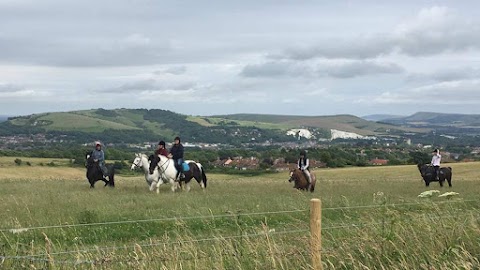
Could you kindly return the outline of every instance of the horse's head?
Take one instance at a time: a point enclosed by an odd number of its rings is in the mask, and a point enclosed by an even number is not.
[[[288,181],[291,182],[295,181],[296,177],[295,170],[297,169],[290,169],[290,174],[289,172],[290,177]]]
[[[85,166],[87,167],[91,166],[94,162],[93,160],[92,151],[87,151],[85,155],[85,159],[86,161]]]
[[[142,163],[141,155],[139,154],[135,154],[136,157],[135,158],[131,166],[131,170],[133,170],[137,167],[141,167],[143,166]]]
[[[417,166],[419,170],[421,175],[424,176],[425,176],[430,173],[431,169],[431,168],[432,167],[427,164],[418,164]]]
[[[423,179],[424,180],[426,181],[432,177],[433,173],[433,168],[427,164],[417,164],[417,166],[421,175]]]
[[[160,159],[157,155],[150,155],[148,159],[150,163],[149,168],[149,173],[152,174],[154,173],[154,171],[156,168]]]

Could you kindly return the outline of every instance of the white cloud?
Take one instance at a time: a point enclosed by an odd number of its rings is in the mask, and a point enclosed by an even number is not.
[[[371,96],[367,98],[359,100],[360,103],[391,104],[391,105],[400,104],[420,104],[425,106],[442,105],[455,105],[480,104],[480,80],[476,79],[474,80],[467,80],[443,82],[417,87],[405,90],[387,91],[377,96]]]

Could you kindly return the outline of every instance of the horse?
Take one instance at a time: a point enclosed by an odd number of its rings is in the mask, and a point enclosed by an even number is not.
[[[86,164],[85,164],[87,169],[86,176],[90,184],[90,188],[94,188],[95,181],[96,182],[101,180],[106,184],[103,186],[107,186],[113,187],[115,186],[114,179],[114,170],[113,165],[110,164],[106,165],[108,172],[108,180],[109,178],[108,182],[103,175],[103,173],[98,163],[99,162],[95,162],[92,155],[92,151],[90,151],[85,154],[86,160]]]
[[[311,177],[311,182],[310,186],[305,175],[300,169],[296,168],[290,170],[290,177],[288,181],[290,182],[294,182],[294,188],[302,190],[310,190],[310,192],[314,192],[316,181],[316,177],[314,173],[312,172],[310,173]]]
[[[430,182],[434,182],[438,181],[442,188],[445,181],[445,179],[448,183],[450,188],[451,186],[452,188],[452,168],[450,167],[443,167],[439,169],[438,176],[439,179],[437,180],[434,174],[434,167],[427,164],[417,164],[417,166],[423,179],[424,180],[427,187],[429,186]]]
[[[150,165],[149,162],[149,158],[147,155],[140,153],[136,153],[135,158],[130,169],[133,170],[137,167],[143,168],[145,175],[145,179],[151,191],[153,191],[157,186],[157,193],[159,193],[159,185],[169,182],[172,184],[171,189],[174,193],[177,187],[177,184],[174,179],[161,178],[163,177],[157,167],[152,171],[151,175],[149,169]]]
[[[151,155],[149,158],[151,162],[150,164],[149,171],[152,172],[157,168],[160,172],[162,178],[176,181],[177,171],[174,165],[174,161],[162,155]],[[185,177],[181,179],[179,184],[183,187],[182,183],[185,182],[187,192],[190,191],[190,182],[193,177],[204,190],[207,186],[207,178],[205,174],[205,170],[201,164],[192,160],[187,160],[184,162],[188,164],[189,170],[183,172]]]

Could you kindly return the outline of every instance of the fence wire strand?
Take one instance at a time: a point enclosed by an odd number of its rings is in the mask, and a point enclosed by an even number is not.
[[[20,232],[24,231],[45,229],[68,228],[93,226],[108,225],[131,224],[136,223],[159,222],[200,219],[211,219],[232,217],[249,216],[269,215],[295,213],[308,212],[310,209],[294,209],[296,210],[275,211],[248,213],[231,213],[219,215],[190,216],[184,217],[178,217],[160,218],[148,219],[132,220],[120,221],[100,222],[92,223],[70,224],[58,225],[40,226],[4,229],[0,229],[0,232]],[[390,207],[420,205],[426,203],[424,202],[416,202],[412,203],[388,204],[378,204],[358,206],[327,207],[322,209],[322,211],[337,210],[365,209],[370,208]],[[456,201],[447,201],[435,202],[436,204],[455,203],[463,203],[478,202],[478,200],[460,200]]]
[[[55,256],[86,253],[95,251],[100,252],[105,252],[117,250],[122,249],[126,249],[138,247],[150,247],[166,245],[182,244],[195,243],[215,241],[222,241],[243,238],[247,238],[263,236],[272,235],[281,235],[297,233],[305,233],[310,231],[307,229],[301,229],[299,230],[269,231],[268,232],[245,234],[229,236],[215,237],[198,239],[186,240],[182,240],[166,242],[160,242],[144,244],[138,244],[106,247],[96,248],[77,250],[56,252],[17,256],[0,256],[3,260],[12,259],[22,259],[26,260],[33,259],[43,261],[48,261],[48,259],[37,259],[40,257]]]

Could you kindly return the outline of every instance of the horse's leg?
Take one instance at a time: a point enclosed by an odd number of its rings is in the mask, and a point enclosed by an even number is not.
[[[160,187],[163,183],[163,179],[159,178],[161,179],[158,179],[158,181],[156,185],[156,191],[158,195],[159,193],[159,189]]]
[[[155,188],[157,184],[155,181],[152,181],[150,187],[150,191],[153,191]]]
[[[171,188],[172,192],[176,192],[175,191],[178,183],[173,179],[171,177],[169,181],[171,185]]]

